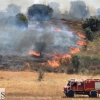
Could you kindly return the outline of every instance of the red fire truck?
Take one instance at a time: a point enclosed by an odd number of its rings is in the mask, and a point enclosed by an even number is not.
[[[69,83],[65,86],[64,87],[64,92],[67,97],[74,97],[74,94],[78,94],[87,95],[90,97],[99,97],[100,91],[100,79],[81,79],[79,80],[75,79],[71,79],[67,82]]]

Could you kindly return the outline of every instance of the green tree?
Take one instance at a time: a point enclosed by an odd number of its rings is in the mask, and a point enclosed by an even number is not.
[[[100,19],[94,16],[90,16],[92,17],[86,19],[82,24],[82,28],[85,29],[89,27],[91,30],[92,31],[94,32],[99,30],[100,26]]]
[[[31,21],[36,20],[40,21],[40,20],[44,21],[45,20],[50,20],[52,16],[53,10],[52,8],[46,5],[42,4],[35,4],[33,5],[28,8],[28,13],[27,11],[28,17],[28,19]]]
[[[28,27],[28,20],[26,16],[22,13],[18,13],[16,16],[16,25],[20,27]]]
[[[86,36],[88,40],[93,41],[94,37],[94,31],[93,33],[89,27],[88,26],[85,30]]]

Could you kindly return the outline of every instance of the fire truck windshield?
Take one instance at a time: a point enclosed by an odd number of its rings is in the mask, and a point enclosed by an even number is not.
[[[68,86],[77,86],[77,83],[75,82],[68,81],[67,87]]]

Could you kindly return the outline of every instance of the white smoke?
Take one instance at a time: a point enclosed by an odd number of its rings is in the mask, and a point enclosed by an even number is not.
[[[68,4],[70,7],[70,1],[72,0],[66,0],[68,1],[62,0],[42,0],[20,0],[20,2],[16,0],[3,0],[1,1],[0,2],[1,6],[0,7],[2,16],[0,16],[4,19],[0,19],[0,53],[3,54],[28,54],[28,51],[35,49],[35,45],[39,44],[44,45],[42,49],[43,51],[41,52],[53,52],[53,50],[56,51],[63,53],[68,53],[71,46],[72,47],[77,47],[77,41],[81,39],[76,35],[68,31],[67,27],[61,23],[59,22],[50,21],[44,22],[36,22],[31,25],[29,23],[29,25],[28,29],[22,30],[16,27],[13,27],[13,22],[12,17],[7,17],[6,14],[6,9],[9,4],[14,4],[18,6],[19,7],[21,7],[21,11],[23,12],[27,12],[28,7],[36,3],[39,3],[50,4],[50,2],[59,2],[57,3],[61,6],[54,10],[58,17],[59,15],[58,13],[62,13],[60,12],[63,8],[63,11],[67,11],[68,9],[67,10]],[[63,31],[57,32],[56,32],[57,28],[59,28]],[[61,10],[58,12],[57,11],[58,8]],[[52,5],[50,6],[54,8],[54,5]],[[55,17],[57,16],[54,14],[52,15]],[[93,2],[93,0],[90,1]],[[9,24],[6,23],[9,22]],[[36,47],[37,49],[39,48],[37,47]],[[40,46],[39,49],[41,49]],[[89,6],[89,1],[88,4]],[[95,2],[94,5],[96,4]],[[3,6],[3,10],[2,8]],[[39,51],[38,49],[37,51]]]
[[[13,0],[0,0],[0,10],[5,10],[8,5],[11,4],[15,4],[19,6],[21,6],[22,10],[22,12],[26,12],[27,7],[28,7],[35,3],[38,4],[36,3],[47,4],[51,2],[56,2],[60,4],[60,8],[61,12],[63,12],[64,14],[64,12],[69,10],[70,6],[70,2],[73,1],[84,1],[85,2],[88,7],[89,5],[89,7],[91,11],[92,12],[96,11],[94,10],[100,7],[100,0],[19,0],[21,1]]]
[[[39,1],[41,0],[33,0],[33,4],[39,4],[40,2]]]
[[[38,22],[34,24],[29,25],[28,30],[27,28],[23,30],[16,27],[11,26],[7,26],[4,24],[5,26],[2,28],[0,24],[0,54],[14,54],[27,55],[30,50],[36,50],[38,52],[52,53],[54,51],[56,51],[62,53],[68,53],[71,46],[72,47],[78,47],[77,42],[77,41],[81,39],[76,35],[68,31],[67,26],[64,26],[62,23],[58,22],[49,21],[45,21],[45,22]],[[57,28],[59,28],[63,31],[57,32],[60,30]]]

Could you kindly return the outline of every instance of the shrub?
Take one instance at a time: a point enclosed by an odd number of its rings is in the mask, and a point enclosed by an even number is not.
[[[28,20],[26,16],[22,13],[18,13],[16,16],[16,25],[20,27],[28,27]]]
[[[91,57],[89,56],[81,56],[80,59],[80,67],[82,67],[83,69],[83,67],[87,69],[91,64]]]
[[[91,30],[92,31],[94,32],[99,30],[100,26],[100,19],[94,16],[90,16],[92,17],[86,19],[82,24],[82,28],[85,29],[89,27]]]
[[[92,66],[95,66],[100,65],[100,59],[98,58],[92,58],[91,60]]]
[[[88,40],[93,41],[94,37],[94,34],[88,26],[85,30],[86,36]]]
[[[80,64],[80,60],[79,62],[80,57],[77,55],[72,55],[72,62],[74,69],[75,67],[75,72],[78,73],[79,68]]]
[[[37,72],[39,72],[38,81],[41,81],[43,79],[44,75],[44,71],[42,69],[38,69],[40,70]]]

